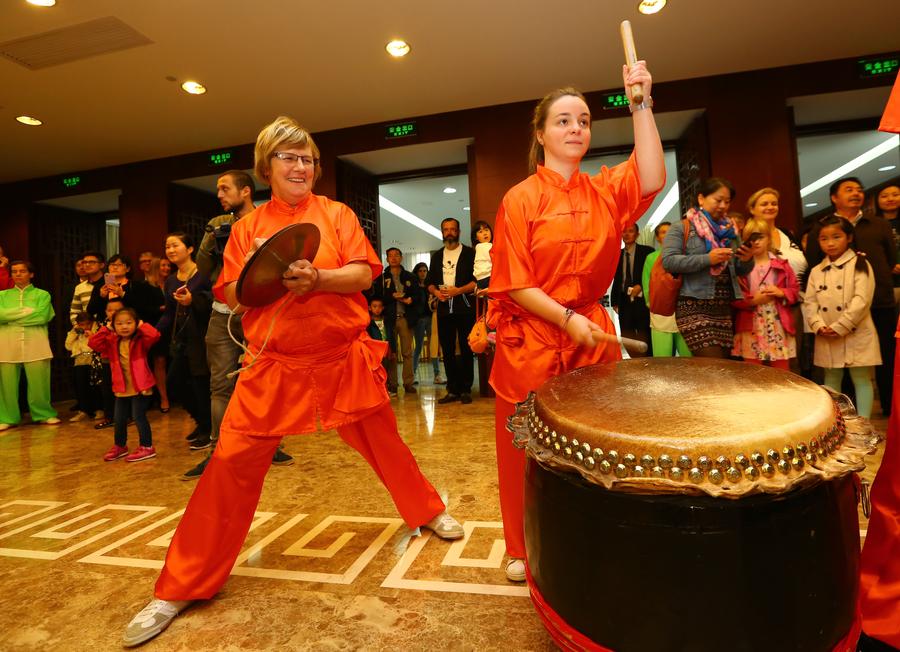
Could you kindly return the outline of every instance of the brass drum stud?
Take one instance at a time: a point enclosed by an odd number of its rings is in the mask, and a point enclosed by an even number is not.
[[[617,464],[614,470],[614,473],[617,478],[625,478],[629,475],[628,468],[623,464]]]
[[[781,459],[777,464],[777,468],[781,473],[785,474],[789,473],[791,469],[791,465],[789,461],[785,459]]]
[[[540,438],[539,440],[542,446],[546,448],[549,448],[550,444],[551,443],[549,438]]]
[[[817,439],[814,438],[810,441],[809,446],[812,452],[817,452],[819,447],[819,443]]]
[[[722,483],[724,479],[723,473],[718,469],[713,469],[709,471],[708,476],[709,481],[717,485]]]
[[[764,463],[760,468],[763,475],[767,477],[771,477],[775,474],[775,469],[772,465],[768,463]]]
[[[579,448],[580,447],[580,443],[577,439],[573,438],[571,441],[571,445],[573,449],[574,450]]]
[[[806,455],[808,453],[808,449],[807,445],[801,442],[797,444],[796,448],[798,453],[802,455]]]
[[[817,456],[813,453],[807,453],[805,456],[805,461],[808,463],[815,463],[817,460]]]
[[[732,466],[730,461],[725,455],[721,455],[716,458],[715,462],[715,466],[721,471],[725,471]]]
[[[588,470],[592,470],[596,467],[596,463],[593,457],[587,456],[589,457],[584,457],[584,461],[583,462],[585,466]]]
[[[645,477],[645,468],[639,465],[636,465],[633,469],[633,474],[637,477]]]
[[[655,462],[654,457],[648,454],[643,454],[640,459],[641,465],[647,468],[651,468],[655,466]]]
[[[729,467],[725,472],[727,479],[731,482],[736,483],[740,481],[742,477],[742,473],[740,469],[736,467]]]
[[[636,466],[637,462],[636,456],[630,453],[628,453],[623,456],[623,462],[626,466],[631,467]]]
[[[584,459],[584,457],[581,451],[577,451],[574,456],[576,461],[579,463],[583,463]]]
[[[735,466],[741,469],[746,470],[751,464],[750,460],[746,456],[742,454],[738,454],[735,458]]]
[[[558,454],[559,454],[561,450],[561,446],[559,442],[558,441],[553,443],[553,451]]]
[[[676,481],[683,481],[683,472],[681,468],[676,466],[677,467],[672,467],[669,471],[669,476],[671,480]]]
[[[707,471],[712,468],[712,461],[707,455],[703,455],[698,458],[697,466],[703,471]]]
[[[798,471],[802,470],[804,466],[804,462],[803,458],[796,457],[790,461],[793,469]]]
[[[652,467],[651,472],[652,477],[657,478],[665,478],[665,471],[662,467],[657,465]]]
[[[692,467],[688,473],[688,476],[691,482],[698,484],[702,482],[704,475],[702,470],[696,467]]]
[[[688,470],[693,467],[692,461],[690,457],[686,455],[681,455],[678,459],[678,466],[683,470]]]
[[[754,466],[752,466],[745,470],[746,477],[750,480],[754,481],[758,480],[760,476],[760,472],[758,468]]]
[[[573,454],[573,451],[571,447],[567,445],[563,450],[563,453],[564,457],[568,458],[572,458]]]
[[[670,456],[666,454],[659,455],[659,466],[664,469],[670,469],[674,466],[674,462]]]
[[[769,462],[774,463],[778,461],[780,457],[779,453],[773,449],[768,449],[766,456]]]
[[[584,456],[590,456],[592,452],[592,449],[589,443],[585,442],[584,441],[581,445],[581,449],[583,453]]]
[[[760,452],[756,451],[751,456],[752,463],[756,466],[762,466],[765,462],[765,458]]]
[[[793,448],[789,445],[782,448],[782,455],[789,460],[794,458],[795,452]]]
[[[606,458],[609,462],[611,464],[615,465],[619,463],[619,456],[616,450],[611,450],[607,453]]]
[[[592,454],[596,462],[599,463],[603,461],[605,456],[604,451],[600,448],[593,448]]]
[[[562,446],[566,446],[569,442],[568,438],[564,435],[560,435],[559,440],[559,441]]]
[[[558,438],[558,434],[554,429],[550,434],[549,436],[551,440],[555,442]],[[546,428],[545,431],[546,433]]]
[[[599,464],[600,471],[604,474],[609,474],[611,471],[611,465],[608,461],[604,460]]]

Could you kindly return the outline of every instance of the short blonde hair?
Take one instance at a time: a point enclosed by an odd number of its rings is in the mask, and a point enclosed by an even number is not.
[[[770,187],[765,187],[753,193],[747,200],[747,210],[752,213],[753,209],[758,201],[763,195],[770,194],[774,195],[776,199],[780,199],[780,194],[778,190]]]
[[[749,218],[746,222],[741,234],[743,242],[747,242],[753,233],[760,233],[769,239],[769,251],[781,256],[781,252],[775,248],[772,238],[773,230],[769,221],[757,218]]]
[[[289,148],[294,147],[300,148],[309,147],[312,152],[315,163],[314,182],[320,178],[321,174],[320,153],[310,133],[295,120],[285,116],[280,116],[271,123],[263,128],[260,132],[257,139],[254,152],[254,171],[258,179],[268,185],[271,170],[270,161],[275,151],[283,147]]]

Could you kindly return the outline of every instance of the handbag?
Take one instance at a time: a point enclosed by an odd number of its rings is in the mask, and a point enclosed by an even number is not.
[[[476,299],[476,321],[467,338],[469,346],[473,353],[480,354],[486,350],[489,344],[488,336],[487,315],[487,308],[486,310],[487,299]]]
[[[649,283],[649,308],[651,313],[663,316],[669,316],[674,315],[683,280],[680,275],[674,275],[666,271],[662,264],[662,255],[660,254],[654,262],[650,272]],[[682,222],[684,231],[683,252],[685,254],[690,231],[690,221],[685,218]]]

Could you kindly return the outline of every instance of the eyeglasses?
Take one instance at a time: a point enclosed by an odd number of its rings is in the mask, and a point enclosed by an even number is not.
[[[98,260],[84,260],[83,259],[82,264],[98,264],[101,262]]]
[[[287,152],[280,152],[278,151],[273,153],[274,157],[287,163],[291,164],[299,161],[304,167],[313,167],[318,164],[319,159],[317,159],[307,156],[301,156]]]
[[[108,264],[110,267],[115,266],[125,266],[125,263],[120,261],[113,261]]]

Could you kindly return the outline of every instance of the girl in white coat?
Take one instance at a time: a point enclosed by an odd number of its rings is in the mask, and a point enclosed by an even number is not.
[[[877,336],[870,312],[874,289],[874,277],[870,264],[852,248],[854,228],[848,220],[835,216],[822,219],[818,240],[826,258],[811,271],[804,301],[807,319],[815,337],[814,363],[825,370],[825,385],[839,392],[844,368],[848,368],[855,388],[858,414],[868,419],[871,414],[873,398],[872,367],[881,363]]]

